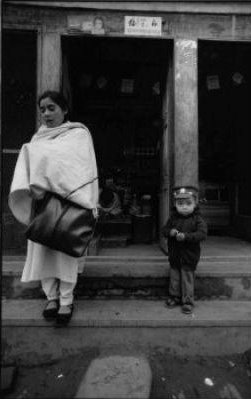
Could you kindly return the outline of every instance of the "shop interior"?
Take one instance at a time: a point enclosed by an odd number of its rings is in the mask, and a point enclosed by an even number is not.
[[[205,41],[199,42],[198,53],[198,93],[199,115],[199,174],[201,197],[201,207],[208,222],[211,231],[215,234],[221,233],[225,235],[236,235],[233,223],[235,215],[251,216],[251,159],[250,155],[251,141],[251,115],[250,111],[251,97],[251,44],[247,43]]]
[[[91,132],[93,138],[99,172],[100,186],[100,201],[101,209],[99,227],[103,235],[114,236],[118,235],[118,242],[123,234],[128,242],[155,242],[158,238],[159,189],[160,181],[160,149],[162,133],[162,100],[165,89],[168,66],[169,45],[167,41],[148,39],[137,39],[89,37],[69,37],[63,39],[62,45],[63,51],[63,89],[71,104],[71,119],[85,124]]]
[[[63,39],[63,87],[71,103],[72,119],[80,121],[87,125],[93,136],[100,178],[102,208],[109,210],[113,195],[106,190],[107,187],[117,194],[119,202],[118,211],[109,215],[103,224],[103,232],[109,234],[128,234],[129,241],[158,241],[159,200],[160,180],[160,151],[163,128],[162,105],[165,90],[169,55],[172,50],[167,41],[144,39],[115,39],[96,37],[70,37]],[[249,155],[251,116],[249,109],[251,93],[251,47],[250,43],[199,41],[198,52],[199,151],[199,173],[200,205],[211,235],[235,235],[234,218],[236,214],[251,216],[251,182],[250,167],[251,159]],[[138,215],[148,215],[149,218],[140,219]]]

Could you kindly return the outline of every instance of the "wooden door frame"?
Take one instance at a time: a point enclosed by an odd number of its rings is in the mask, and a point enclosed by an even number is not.
[[[170,192],[173,184],[174,164],[174,154],[173,150],[174,146],[174,68],[173,46],[169,45],[168,52],[169,50],[168,63],[165,92],[163,94],[162,114],[163,124],[163,128],[161,144],[160,159],[160,180],[159,203],[159,241],[161,249],[165,252],[167,252],[166,240],[161,236],[161,230],[166,222],[170,214],[171,201]]]

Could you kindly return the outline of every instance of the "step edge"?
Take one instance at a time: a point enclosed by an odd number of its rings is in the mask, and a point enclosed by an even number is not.
[[[149,274],[137,273],[131,274],[133,273],[119,273],[113,272],[109,273],[95,272],[91,271],[90,273],[85,273],[77,278],[80,279],[98,279],[103,278],[103,279],[107,278],[112,279],[112,278],[131,279],[161,279],[169,277],[169,272],[163,273],[153,273]],[[251,278],[251,272],[227,272],[201,271],[196,273],[196,278],[232,278],[236,279],[247,278]],[[2,274],[2,278],[21,278],[22,272],[20,271],[4,271]],[[26,284],[26,281],[21,283]]]
[[[87,277],[96,278],[112,278],[116,277],[125,278],[152,278],[165,278],[169,276],[170,266],[166,265],[158,265],[155,270],[151,269],[152,270],[131,270],[130,268],[124,269],[119,270],[118,264],[114,269],[114,265],[102,265],[102,267],[99,265],[86,265],[83,273],[79,274],[79,278],[89,278]],[[211,270],[209,265],[207,269],[201,265],[196,271],[196,277],[200,277],[207,278],[205,277],[242,278],[244,277],[249,278],[251,277],[251,268],[246,270],[225,270],[222,266],[222,270]],[[2,272],[2,277],[21,277],[22,272],[23,268],[23,264],[17,263],[19,264],[3,265]],[[153,264],[151,267],[154,268]]]
[[[144,255],[132,256],[134,255],[103,255],[87,256],[86,259],[90,262],[96,261],[101,262],[111,260],[117,261],[120,260],[121,262],[125,261],[134,262],[136,263],[142,261],[153,261],[153,260],[161,262],[165,260],[168,256],[163,254],[163,255],[150,256]],[[213,255],[209,256],[201,256],[200,263],[206,261],[211,263],[216,261],[227,262],[231,263],[236,261],[240,262],[251,262],[251,255],[235,256],[216,256]],[[25,255],[16,256],[2,255],[2,262],[8,262],[25,261],[26,257]]]
[[[169,321],[161,320],[157,321],[141,320],[135,320],[117,321],[113,319],[111,321],[107,320],[97,321],[90,320],[90,321],[75,320],[71,319],[71,324],[66,329],[77,327],[90,328],[155,328],[180,328],[178,327],[187,328],[205,328],[212,327],[216,328],[235,327],[241,328],[242,327],[247,327],[251,328],[251,323],[244,320],[233,319],[224,321],[204,320],[200,320],[193,321],[189,320],[185,321],[181,320],[167,320]],[[22,319],[2,319],[2,328],[7,327],[35,327],[54,328],[53,324],[49,324],[49,323],[41,319],[37,320],[29,319],[27,321]]]
[[[76,309],[70,325],[73,327],[132,327],[159,327],[157,328],[177,327],[251,327],[251,302],[247,300],[245,301],[231,301],[231,305],[227,300],[224,301],[214,300],[213,305],[216,310],[219,305],[217,317],[205,318],[203,309],[212,309],[212,301],[196,301],[194,315],[185,315],[181,313],[179,309],[170,310],[164,307],[164,300],[154,300],[150,301],[138,300],[126,300],[126,307],[121,307],[122,301],[125,306],[125,300],[76,300]],[[3,300],[2,327],[12,327],[16,326],[31,327],[41,326],[46,327],[51,327],[51,324],[44,320],[41,314],[45,301],[40,299],[36,300],[21,300],[23,310],[27,305],[27,312],[33,312],[33,316],[25,318],[21,318],[18,308],[19,300]],[[137,306],[141,308],[147,303],[146,309],[151,312],[155,311],[164,312],[165,318],[160,314],[159,319],[145,319],[143,313],[139,314],[137,310]],[[131,319],[130,305],[137,304],[135,313]],[[103,312],[99,320],[95,314],[100,315],[100,311],[94,307],[101,306]],[[233,308],[232,317],[226,316],[226,312]],[[120,309],[122,319],[116,312],[116,309]],[[105,301],[108,304],[106,310],[102,305]],[[8,308],[12,313],[12,317],[8,317]],[[239,309],[242,309],[249,308],[240,314]],[[93,319],[88,315],[91,311],[93,315]],[[85,309],[87,309],[87,315],[85,315]],[[84,307],[88,303],[89,307]],[[151,304],[156,306],[151,308]],[[250,330],[250,339],[251,337],[251,328]],[[199,311],[203,311],[200,315]],[[113,306],[109,307],[110,303]]]

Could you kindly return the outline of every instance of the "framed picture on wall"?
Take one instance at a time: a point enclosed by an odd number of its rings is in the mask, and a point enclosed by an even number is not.
[[[120,89],[120,93],[123,95],[131,95],[135,94],[135,80],[131,78],[122,78],[121,80]]]

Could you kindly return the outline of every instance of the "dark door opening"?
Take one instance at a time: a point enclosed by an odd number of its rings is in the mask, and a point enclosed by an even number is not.
[[[63,39],[62,45],[63,51],[63,88],[71,103],[71,119],[84,123],[91,131],[94,142],[99,172],[101,190],[108,186],[119,196],[121,211],[118,218],[112,215],[112,219],[117,219],[118,223],[112,223],[113,227],[106,227],[106,232],[112,234],[127,234],[127,241],[131,240],[135,242],[140,239],[131,221],[136,220],[136,229],[141,228],[141,238],[151,241],[157,239],[160,174],[160,142],[162,135],[162,100],[166,85],[166,81],[168,61],[168,42],[151,39],[137,39],[68,37]],[[136,219],[138,214],[146,214],[150,218],[140,219]],[[126,228],[129,219],[131,225]],[[137,223],[142,223],[141,227]]]
[[[22,225],[15,220],[8,207],[8,196],[11,182],[19,150],[24,143],[29,141],[35,131],[36,121],[36,85],[37,75],[36,71],[37,61],[37,36],[35,31],[23,31],[3,30],[2,37],[2,125],[2,144],[3,170],[2,174],[3,188],[2,192],[3,230],[3,240],[2,242],[4,254],[23,253],[26,251],[26,241],[23,231]]]
[[[208,220],[211,230],[222,230],[226,235],[230,233],[248,238],[248,234],[241,234],[240,230],[235,227],[239,216],[243,216],[251,231],[250,221],[251,211],[251,159],[250,155],[251,141],[250,131],[251,127],[251,114],[250,110],[251,98],[251,43],[199,42],[199,49],[199,170],[201,193],[204,203],[202,201],[202,208]]]

